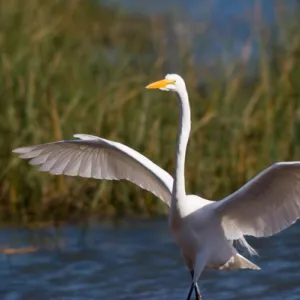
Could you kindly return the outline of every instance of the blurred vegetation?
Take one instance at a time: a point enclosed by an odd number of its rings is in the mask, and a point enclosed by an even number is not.
[[[130,15],[89,0],[55,0],[51,1],[35,0],[0,0],[0,219],[4,222],[23,222],[79,219],[92,215],[114,217],[129,215],[142,216],[167,213],[166,207],[152,195],[126,182],[109,182],[57,176],[41,173],[12,154],[11,150],[17,147],[70,138],[76,133],[86,133],[100,136],[127,144],[145,155],[172,174],[174,169],[174,159],[178,125],[178,110],[174,96],[169,93],[145,91],[144,86],[154,80],[161,79],[166,73],[175,72],[184,76],[189,91],[192,109],[192,132],[189,144],[186,167],[187,191],[211,199],[219,199],[234,191],[264,168],[276,161],[300,159],[300,29],[298,18],[292,18],[279,6],[276,17],[276,35],[258,18],[252,34],[235,62],[227,62],[225,52],[216,63],[218,71],[208,65],[197,65],[191,44],[174,30],[172,34],[173,49],[168,48],[170,26],[166,25],[162,16],[148,18],[137,15]],[[250,60],[255,42],[259,60],[255,66],[255,74],[248,76],[248,68],[253,69],[254,62]],[[178,65],[172,69],[168,68],[171,56],[178,59]],[[194,34],[201,39],[205,26],[200,24]]]

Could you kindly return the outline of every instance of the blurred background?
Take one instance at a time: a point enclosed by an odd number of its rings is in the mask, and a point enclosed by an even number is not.
[[[178,125],[178,109],[174,96],[167,93],[145,91],[147,83],[163,78],[168,73],[178,73],[184,77],[189,92],[192,112],[192,131],[188,149],[186,168],[187,191],[209,199],[220,199],[233,192],[263,169],[276,161],[300,160],[300,1],[260,0],[227,1],[221,0],[175,0],[157,1],[135,0],[26,0],[0,0],[0,225],[0,299],[184,299],[189,285],[189,275],[169,234],[166,221],[167,209],[163,203],[150,194],[127,182],[113,182],[57,176],[41,173],[11,153],[13,148],[71,138],[74,133],[88,133],[123,143],[139,151],[172,174]],[[250,241],[261,255],[251,259],[264,269],[258,273],[238,271],[231,273],[206,272],[200,282],[204,296],[212,299],[299,299],[299,243],[296,225],[278,236],[260,241]]]

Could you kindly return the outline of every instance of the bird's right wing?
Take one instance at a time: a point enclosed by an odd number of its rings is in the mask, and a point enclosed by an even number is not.
[[[283,162],[274,164],[260,173],[237,191],[223,200],[216,202],[216,209],[221,217],[225,234],[228,239],[236,239],[243,238],[243,235],[250,235],[258,237],[264,237],[272,235],[279,232],[294,223],[300,216],[300,162]]]
[[[41,165],[39,170],[48,172],[56,175],[63,174],[71,176],[78,176],[90,178],[113,180],[118,180],[125,179],[134,183],[140,187],[151,192],[170,206],[173,181],[172,176],[140,153],[125,145],[90,135],[78,134],[73,136],[80,139],[74,140],[65,140],[28,147],[18,148],[12,151],[19,154],[21,158],[30,159],[30,164],[35,165]]]

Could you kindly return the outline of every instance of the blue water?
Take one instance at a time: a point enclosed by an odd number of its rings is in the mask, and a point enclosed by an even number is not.
[[[210,0],[167,0],[163,1],[137,0],[99,0],[100,2],[112,7],[116,7],[125,13],[135,13],[147,16],[162,15],[167,17],[168,23],[177,33],[181,31],[180,38],[181,42],[192,43],[192,48],[196,63],[202,64],[213,63],[216,58],[225,62],[234,61],[242,55],[242,50],[249,46],[250,52],[250,61],[255,61],[259,54],[257,39],[258,34],[254,32],[259,28],[267,27],[270,34],[270,41],[265,41],[270,48],[273,43],[281,42],[275,40],[281,26],[277,26],[293,19],[299,18],[299,14],[293,14],[297,7],[299,10],[299,0],[293,0],[286,1],[276,0],[244,0],[240,1]],[[178,51],[172,42],[166,42],[171,44],[169,45],[170,52]],[[285,21],[277,22],[276,18],[281,15],[285,15]],[[204,32],[196,30],[204,24],[206,24]],[[168,39],[173,40],[174,38],[170,32]],[[145,33],[145,35],[151,35],[151,31]],[[282,14],[282,7],[284,8],[285,14]]]
[[[184,17],[185,22],[190,22],[202,20],[206,20],[211,21],[211,26],[218,26],[221,31],[223,26],[232,25],[233,22],[244,19],[249,21],[254,22],[254,16],[259,8],[263,22],[271,24],[275,21],[276,15],[280,8],[284,7],[285,10],[292,10],[299,4],[299,0],[291,0],[283,2],[279,0],[251,0],[235,1],[213,0],[168,0],[157,2],[158,1],[142,0],[98,0],[100,2],[119,9],[123,10],[123,12],[136,13],[142,14],[146,16],[161,15],[172,15],[179,18]],[[232,28],[238,30],[240,28]]]
[[[279,2],[275,0],[251,0],[235,1],[213,0],[168,0],[159,2],[146,0],[143,1],[139,0],[101,0],[101,2],[117,7],[129,12],[136,13],[140,13],[145,15],[166,14],[177,14],[183,16],[187,16],[189,20],[200,20],[207,17],[212,19],[217,22],[219,21],[224,22],[240,16],[249,16],[253,11],[255,5],[259,4],[263,14],[267,21],[273,20],[274,8]],[[288,5],[293,5],[297,3],[297,0],[291,0]]]
[[[57,232],[51,228],[35,231],[20,229],[1,229],[0,234],[0,248],[4,246],[11,247],[30,245],[41,248],[37,252],[25,254],[0,256],[0,300],[17,300],[22,299],[35,300],[58,299],[66,300],[97,299],[146,299],[150,300],[165,299],[185,299],[190,283],[190,278],[181,258],[179,251],[169,234],[166,220],[154,220],[150,221],[135,221],[125,222],[116,227],[110,224],[93,224],[84,235],[80,226],[64,226]],[[251,244],[259,251],[260,256],[251,258],[252,261],[262,267],[262,271],[205,271],[199,280],[204,299],[222,300],[247,299],[281,299],[293,300],[300,299],[299,271],[300,267],[300,241],[299,236],[300,222],[287,230],[271,238],[251,240]]]

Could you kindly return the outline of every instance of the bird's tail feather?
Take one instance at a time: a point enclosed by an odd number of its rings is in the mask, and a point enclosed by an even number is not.
[[[233,255],[225,264],[218,268],[220,270],[226,270],[230,271],[240,269],[247,269],[260,270],[261,268],[250,261],[241,255],[237,253]]]
[[[233,258],[234,258],[233,267],[237,269],[249,269],[260,270],[261,268],[250,261],[241,255],[239,254],[235,254]]]
[[[247,252],[251,255],[258,255],[258,254],[255,249],[250,246],[246,240],[244,236],[241,237],[241,238],[237,240],[237,243],[241,246],[246,249]]]

